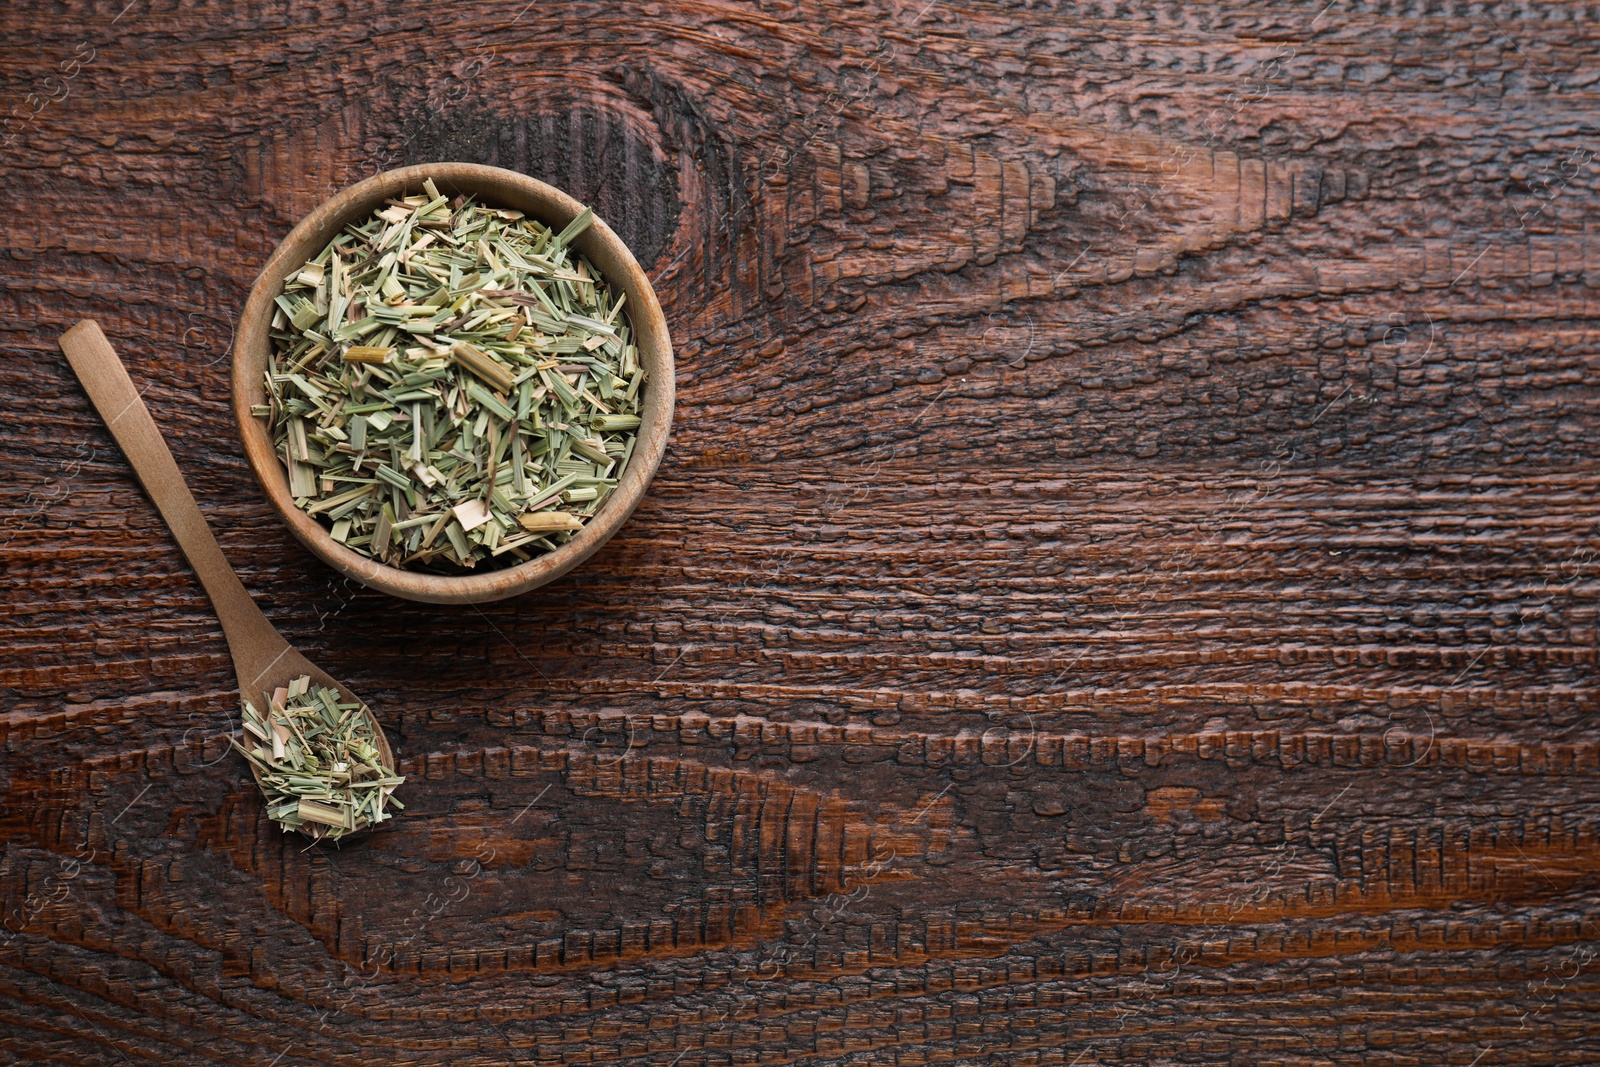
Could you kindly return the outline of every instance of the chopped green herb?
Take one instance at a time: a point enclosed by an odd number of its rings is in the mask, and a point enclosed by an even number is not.
[[[242,704],[243,743],[236,737],[231,743],[255,768],[271,818],[286,831],[299,830],[315,838],[335,840],[392,819],[387,807],[404,807],[391,793],[405,780],[384,767],[369,711],[358,701],[345,701],[337,689],[312,685],[309,676],[302,676],[269,695],[264,716],[247,697]]]
[[[379,212],[345,229],[285,282],[272,325],[274,352],[265,378],[269,402],[252,410],[269,421],[297,504],[326,525],[343,545],[387,564],[444,573],[512,565],[565,544],[598,510],[627,467],[641,422],[642,376],[622,295],[569,245],[593,222],[587,209],[559,232],[520,213],[438,193],[430,180],[421,194],[389,201]],[[317,824],[320,799],[294,817]]]

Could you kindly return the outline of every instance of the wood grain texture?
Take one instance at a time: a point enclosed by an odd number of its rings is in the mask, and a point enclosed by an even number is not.
[[[0,596],[6,632],[0,667],[0,1062],[84,1064],[894,1064],[1579,1064],[1600,1060],[1600,814],[1597,309],[1596,12],[1593,5],[1044,3],[248,4],[65,2],[0,8],[4,253],[0,263]],[[340,186],[388,167],[449,157],[515,167],[597,205],[651,273],[677,344],[679,407],[668,457],[634,519],[578,573],[522,599],[473,609],[401,603],[344,583],[295,544],[255,487],[229,425],[226,349],[254,272],[298,217]],[[228,554],[277,626],[379,711],[412,784],[397,828],[332,853],[275,834],[222,740],[236,698],[224,643],[205,598],[54,347],[61,329],[96,316],[126,359]]]

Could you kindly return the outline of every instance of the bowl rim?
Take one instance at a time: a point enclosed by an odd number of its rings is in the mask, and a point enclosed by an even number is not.
[[[518,172],[480,164],[442,162],[391,169],[343,188],[314,208],[282,239],[257,276],[239,316],[232,357],[232,406],[246,459],[276,512],[302,544],[335,570],[380,591],[408,600],[441,604],[487,603],[524,593],[562,577],[601,548],[627,520],[643,496],[665,453],[675,399],[674,363],[668,327],[652,285],[624,242],[599,216],[573,243],[612,285],[627,292],[627,311],[647,380],[639,434],[627,470],[602,508],[570,542],[524,563],[478,574],[442,575],[406,570],[372,560],[333,540],[331,532],[294,504],[283,465],[273,446],[266,419],[252,414],[251,405],[265,402],[263,372],[271,353],[270,325],[276,298],[291,271],[313,256],[347,223],[371,212],[387,198],[421,190],[423,179],[432,178],[441,191],[476,193],[493,205],[522,210],[548,225],[563,227],[584,210],[584,205],[558,188]]]

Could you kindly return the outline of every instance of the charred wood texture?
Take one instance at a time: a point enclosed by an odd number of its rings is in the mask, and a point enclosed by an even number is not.
[[[1596,726],[1600,216],[1600,13],[1586,4],[813,2],[340,4],[63,1],[0,6],[0,351],[0,840],[0,1063],[354,1065],[1498,1064],[1594,1063],[1600,1056],[1600,730]],[[340,186],[391,166],[444,159],[497,163],[561,185],[613,222],[654,277],[679,350],[676,436],[650,496],[611,546],[562,583],[479,611],[394,602],[338,579],[290,539],[246,470],[227,409],[230,332],[256,269],[296,219]],[[225,740],[237,706],[232,671],[209,605],[53,343],[88,315],[116,342],[243,579],[291,641],[373,703],[411,780],[397,827],[334,852],[276,833]]]

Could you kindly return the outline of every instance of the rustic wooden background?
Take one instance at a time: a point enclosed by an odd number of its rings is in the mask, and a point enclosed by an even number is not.
[[[0,348],[0,713],[0,1062],[80,1064],[572,1064],[1543,1064],[1600,1062],[1600,730],[1596,730],[1600,225],[1600,12],[1583,3],[977,3],[972,0],[417,4],[63,0],[0,6]],[[586,198],[626,236],[655,279],[678,345],[680,404],[673,445],[649,497],[619,537],[577,575],[522,599],[473,610],[398,603],[340,581],[289,539],[247,471],[229,420],[226,352],[252,275],[299,215],[341,185],[391,166],[443,158],[513,166]],[[373,702],[412,778],[398,827],[337,851],[308,850],[270,828],[226,736],[234,677],[207,601],[54,347],[60,330],[94,315],[121,350],[245,582],[291,640]]]

